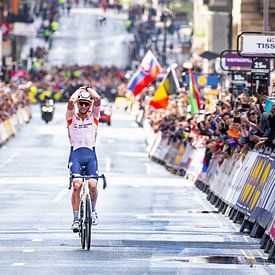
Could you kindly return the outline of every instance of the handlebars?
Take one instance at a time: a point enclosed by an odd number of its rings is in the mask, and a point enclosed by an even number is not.
[[[88,176],[75,175],[71,174],[73,175],[70,175],[69,181],[69,185],[68,189],[70,190],[72,187],[72,180],[75,178],[80,178],[84,180],[95,179],[101,178],[103,181],[103,189],[106,189],[107,187],[107,183],[106,178],[104,174],[98,175],[86,175]]]

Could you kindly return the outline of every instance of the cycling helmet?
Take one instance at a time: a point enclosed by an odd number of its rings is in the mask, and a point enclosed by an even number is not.
[[[83,91],[79,93],[77,101],[81,101],[80,100],[84,101],[93,102],[93,100],[90,95],[90,93],[86,91]]]

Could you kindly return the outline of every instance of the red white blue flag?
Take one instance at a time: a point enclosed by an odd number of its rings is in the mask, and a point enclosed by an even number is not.
[[[156,58],[150,50],[146,53],[146,54],[142,61],[140,66],[136,73],[132,76],[128,84],[128,89],[136,96],[141,93],[143,89],[149,85],[158,75],[162,70],[162,69]]]

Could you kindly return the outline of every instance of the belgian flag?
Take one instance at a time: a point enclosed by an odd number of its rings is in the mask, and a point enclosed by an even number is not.
[[[160,84],[149,104],[151,106],[155,108],[156,109],[166,108],[168,106],[169,100],[169,96],[177,93],[180,87],[179,84],[174,68],[169,67],[168,69],[168,73]]]

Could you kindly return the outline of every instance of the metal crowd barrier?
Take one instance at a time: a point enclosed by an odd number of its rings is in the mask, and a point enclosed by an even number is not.
[[[0,123],[0,146],[2,145],[17,133],[22,127],[25,124],[31,119],[31,110],[29,106],[20,109],[13,115],[8,118],[4,121]]]
[[[162,132],[154,133],[154,138],[149,138],[150,142],[147,146],[147,151],[150,158],[155,161],[163,165],[170,171],[181,176],[190,177],[194,180],[196,186],[207,194],[207,198],[209,202],[216,206],[221,213],[233,220],[233,222],[242,224],[239,231],[249,233],[251,237],[261,238],[261,246],[267,254],[269,252],[268,261],[275,263],[275,150],[250,151],[244,156],[240,153],[235,153],[230,157],[223,160],[220,154],[211,159],[207,170],[203,169],[203,163],[206,149],[202,142],[198,142],[199,146],[193,146],[189,142],[178,140],[174,140],[168,135]],[[204,139],[201,135],[198,139]]]

